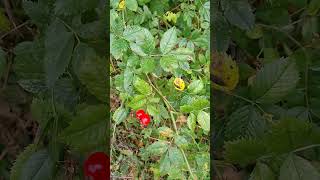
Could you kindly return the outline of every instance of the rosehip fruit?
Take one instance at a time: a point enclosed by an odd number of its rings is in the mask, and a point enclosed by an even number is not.
[[[143,114],[140,120],[140,124],[146,127],[150,122],[150,118],[148,114],[144,114],[144,116]]]
[[[136,115],[137,119],[141,119],[141,118],[145,113],[145,111],[141,109],[137,111],[136,110]]]
[[[110,178],[110,160],[108,156],[105,153],[101,152],[97,152],[92,154],[85,160],[84,165],[84,175],[88,178],[92,179],[93,180],[109,180]]]

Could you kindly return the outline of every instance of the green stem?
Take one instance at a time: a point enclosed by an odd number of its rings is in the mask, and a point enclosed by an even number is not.
[[[179,136],[178,130],[177,128],[175,119],[173,113],[171,109],[174,109],[167,100],[162,94],[160,90],[154,86],[151,80],[147,74],[146,75],[148,80],[150,84],[157,92],[162,98],[167,107],[167,108],[170,113],[171,119],[177,136],[178,134]],[[178,147],[183,155],[188,168],[188,170],[192,178],[195,179],[195,177],[193,173],[187,158],[186,157],[184,150],[178,146]]]

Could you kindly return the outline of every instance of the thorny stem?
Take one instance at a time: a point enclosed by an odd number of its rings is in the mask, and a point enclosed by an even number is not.
[[[159,89],[154,86],[151,80],[147,74],[146,75],[148,80],[150,84],[157,92],[162,98],[167,107],[167,108],[170,113],[171,118],[176,134],[179,135],[178,129],[177,128],[175,119],[173,114],[172,109],[174,110],[174,109],[170,103],[168,101],[163,95]],[[195,179],[195,177],[193,173],[187,158],[183,149],[178,146],[178,147],[183,155],[184,158],[188,168],[188,170],[192,178]]]

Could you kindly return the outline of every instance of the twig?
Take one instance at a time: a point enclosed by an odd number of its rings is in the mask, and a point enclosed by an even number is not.
[[[0,155],[0,161],[3,159],[8,152],[8,151],[7,147],[6,149],[4,149]]]
[[[9,1],[7,0],[5,0],[3,1],[6,12],[9,18],[9,19],[13,25],[15,27],[16,27],[15,20],[11,10],[11,6]]]
[[[30,22],[27,21],[17,26],[11,30],[0,37],[0,39],[2,39],[13,32],[22,27],[28,24]]]
[[[11,56],[9,53],[8,58],[9,56],[8,61],[7,71],[5,75],[4,82],[2,89],[3,91],[6,87],[8,82],[9,77],[12,64]]]

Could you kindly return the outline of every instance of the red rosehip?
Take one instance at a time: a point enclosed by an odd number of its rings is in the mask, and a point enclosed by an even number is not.
[[[145,113],[145,111],[141,109],[137,111],[136,112],[136,117],[137,119],[141,119],[141,118]]]
[[[145,128],[150,122],[150,118],[148,114],[144,114],[144,116],[143,114],[140,120],[140,124],[144,126]]]
[[[110,178],[110,160],[108,156],[105,153],[101,152],[97,152],[92,154],[85,160],[84,165],[84,175],[91,180],[109,180]]]

